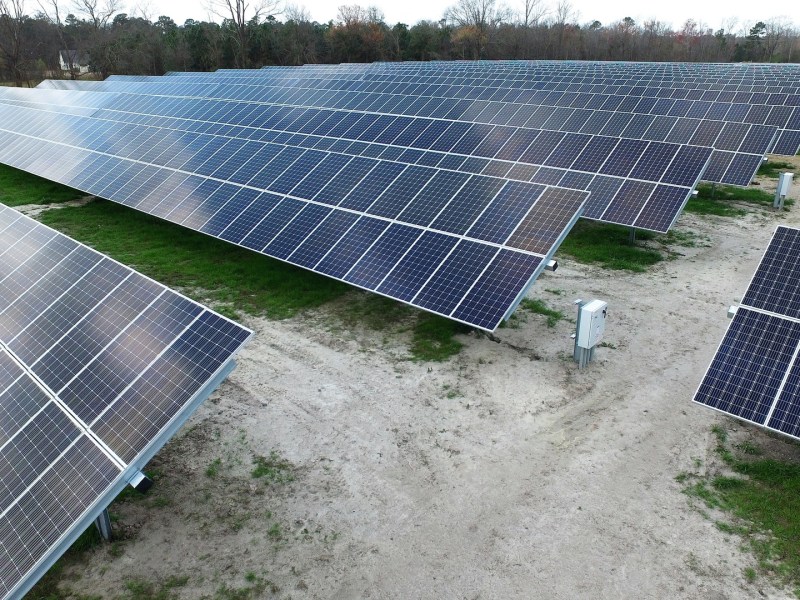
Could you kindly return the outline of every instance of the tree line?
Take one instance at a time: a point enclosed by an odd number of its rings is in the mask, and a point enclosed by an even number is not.
[[[178,24],[168,16],[152,18],[140,10],[126,14],[120,0],[73,0],[69,6],[62,6],[59,0],[0,0],[0,81],[29,86],[46,77],[106,77],[111,74],[160,75],[167,71],[208,71],[217,69],[322,63],[423,60],[484,59],[548,59],[735,62],[790,62],[800,60],[800,30],[787,20],[770,19],[739,28],[734,21],[717,31],[689,18],[678,31],[656,20],[638,23],[629,17],[608,24],[597,20],[582,23],[568,0],[559,0],[556,6],[545,6],[545,0],[525,0],[516,10],[492,0],[457,0],[438,21],[421,21],[411,26],[403,23],[387,24],[379,8],[341,5],[336,19],[326,23],[314,22],[303,8],[279,6],[278,0],[211,0],[207,7],[215,17]]]

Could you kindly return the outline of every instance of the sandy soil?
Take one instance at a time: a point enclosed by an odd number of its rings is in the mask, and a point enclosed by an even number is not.
[[[794,597],[761,577],[748,584],[742,570],[756,563],[736,536],[725,535],[683,492],[676,475],[714,468],[712,424],[723,423],[779,452],[789,445],[692,404],[690,400],[726,328],[726,308],[740,299],[777,223],[800,226],[800,209],[780,214],[757,208],[737,219],[682,215],[676,230],[694,239],[695,247],[676,247],[682,254],[642,275],[608,271],[562,259],[559,271],[544,275],[531,294],[572,316],[574,299],[598,297],[610,303],[606,342],[589,368],[579,371],[571,360],[573,323],[563,321],[548,329],[543,317],[529,314],[490,338],[479,334],[464,336],[465,350],[447,363],[421,364],[408,361],[404,336],[332,326],[323,312],[279,322],[249,319],[257,335],[241,356],[238,369],[151,464],[158,481],[147,497],[115,504],[116,530],[122,541],[96,549],[65,575],[63,588],[108,598],[124,595],[126,580],[152,581],[156,589],[172,577],[184,577],[171,589],[177,598],[250,597],[309,599],[708,598]],[[273,450],[290,462],[291,482],[252,478],[253,455],[268,456]]]

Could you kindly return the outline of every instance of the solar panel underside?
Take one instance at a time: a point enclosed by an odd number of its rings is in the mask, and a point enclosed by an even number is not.
[[[89,94],[80,92],[0,91],[0,102],[52,110],[57,106],[69,106],[74,114],[88,106],[98,107],[92,118],[153,126],[173,131],[220,135],[238,140],[225,146],[225,152],[249,140],[248,147],[259,141],[397,163],[498,177],[505,179],[590,191],[592,195],[583,217],[666,233],[672,226],[705,168],[711,149],[663,142],[625,139],[599,135],[571,134],[525,128],[476,124],[444,119],[387,115],[355,111],[288,107],[267,104],[116,94]],[[258,166],[258,155],[249,161]]]
[[[9,208],[0,206],[0,598],[19,596],[35,583],[34,577],[57,559],[165,441],[230,366],[230,360],[251,335],[250,331]]]
[[[781,226],[776,231],[747,291],[695,396],[694,401],[722,412],[793,437],[800,439],[800,320],[800,230]]]
[[[262,253],[491,332],[509,315],[579,216],[588,196],[587,192],[307,148],[57,114],[13,106],[0,107],[0,161]]]

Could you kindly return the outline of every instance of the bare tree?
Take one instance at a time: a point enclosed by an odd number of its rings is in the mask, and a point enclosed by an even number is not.
[[[16,86],[21,87],[24,79],[23,66],[23,49],[25,41],[22,30],[25,15],[24,0],[0,0],[0,52],[6,66],[11,72]]]
[[[58,0],[51,0],[49,7],[38,0],[37,1],[41,11],[41,16],[53,26],[57,33],[62,54],[65,64],[69,70],[70,78],[76,80],[79,74],[79,64],[75,64],[79,59],[81,51],[73,42],[73,47],[67,42],[64,29],[64,25],[60,16],[60,8],[58,4]]]
[[[445,13],[446,19],[456,25],[460,30],[455,41],[474,46],[475,53],[478,55],[473,58],[481,58],[485,56],[490,34],[500,23],[511,18],[511,12],[505,5],[498,5],[496,0],[459,0],[456,4],[448,8]]]
[[[95,30],[98,30],[107,26],[114,15],[120,11],[123,5],[122,0],[103,0],[102,4],[97,0],[74,0],[73,3],[74,10],[80,14],[85,15]]]
[[[522,15],[521,25],[527,29],[538,26],[539,22],[547,15],[548,10],[543,0],[524,0],[524,5]]]
[[[239,68],[247,68],[249,61],[249,28],[251,23],[256,24],[268,17],[280,14],[280,0],[209,0],[208,10],[216,16],[229,22],[233,30],[233,38],[236,48],[236,63]]]

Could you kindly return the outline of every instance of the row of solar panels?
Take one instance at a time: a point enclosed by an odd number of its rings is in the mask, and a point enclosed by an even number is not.
[[[114,261],[6,207],[0,206],[0,598],[20,598],[77,538],[233,368],[232,360],[252,332]]]
[[[593,174],[600,165],[584,165],[576,158],[596,136],[623,138],[619,145],[629,148],[632,154],[652,143],[684,144],[714,148],[709,167],[704,176],[706,180],[737,185],[748,185],[777,133],[776,127],[685,118],[644,116],[607,111],[573,110],[567,115],[553,108],[515,103],[489,103],[482,101],[357,92],[338,92],[322,90],[310,94],[304,89],[288,89],[283,86],[256,87],[221,85],[211,88],[206,84],[177,85],[162,83],[112,83],[107,87],[124,95],[114,102],[103,102],[104,109],[163,117],[178,117],[220,125],[249,126],[289,133],[313,134],[347,140],[390,145],[406,149],[429,151],[425,162],[444,160],[443,152],[460,156],[520,162],[540,167],[553,167]],[[575,183],[562,172],[543,171],[548,183],[588,190],[585,182]],[[528,143],[519,150],[535,149],[528,157],[507,153],[512,137]],[[361,121],[364,127],[350,128],[344,125]],[[571,148],[565,154],[557,148],[558,144]],[[540,135],[542,143],[534,144],[529,141]],[[603,218],[590,212],[589,218]],[[509,171],[514,165],[509,163],[504,170]]]
[[[266,70],[259,71],[270,75],[230,77],[227,72],[180,77],[180,81],[202,83],[212,81],[219,84],[255,84],[316,89],[371,92],[387,94],[479,100],[488,103],[480,108],[490,110],[499,102],[512,104],[503,110],[494,108],[502,118],[518,104],[565,109],[555,115],[555,122],[567,122],[571,117],[583,126],[589,112],[628,113],[653,117],[681,117],[775,126],[781,130],[773,145],[765,150],[793,156],[800,148],[800,96],[797,92],[780,94],[723,92],[704,89],[689,90],[649,85],[607,86],[576,83],[551,84],[529,80],[510,82],[475,77],[468,79],[439,75],[430,82],[419,76],[403,76],[393,72],[370,73],[337,80],[322,72],[315,77],[303,76],[305,69],[299,68],[292,71],[282,70],[276,74]],[[634,119],[620,124],[623,128],[630,123],[636,128],[640,124]],[[138,84],[156,80],[138,79]],[[552,110],[544,119],[553,116]]]
[[[545,265],[580,213],[588,193],[465,173],[272,143],[177,131],[6,106],[0,108],[0,161],[219,238],[484,329],[494,330]]]
[[[746,151],[754,153],[770,151],[791,156],[800,145],[800,106],[784,105],[784,100],[800,104],[800,95],[771,98],[745,98],[715,102],[707,92],[695,94],[701,98],[668,97],[611,94],[577,91],[521,90],[495,86],[453,85],[425,85],[418,83],[348,81],[334,82],[325,78],[282,80],[210,78],[199,76],[179,78],[180,83],[166,86],[144,85],[158,81],[132,82],[120,79],[100,84],[70,83],[52,83],[53,87],[159,95],[268,101],[280,104],[347,108],[381,112],[393,112],[396,105],[409,98],[415,99],[402,114],[448,118],[483,123],[545,128],[553,130],[590,133],[605,133],[612,131],[625,137],[689,142],[704,122],[725,122],[716,126],[720,129],[729,122],[741,125],[765,125],[771,128],[752,128],[767,142],[765,147],[748,147]],[[314,97],[313,91],[328,91],[324,97]],[[773,135],[771,127],[780,129],[772,144]],[[778,102],[772,105],[757,100]],[[209,89],[209,83],[219,86]]]

